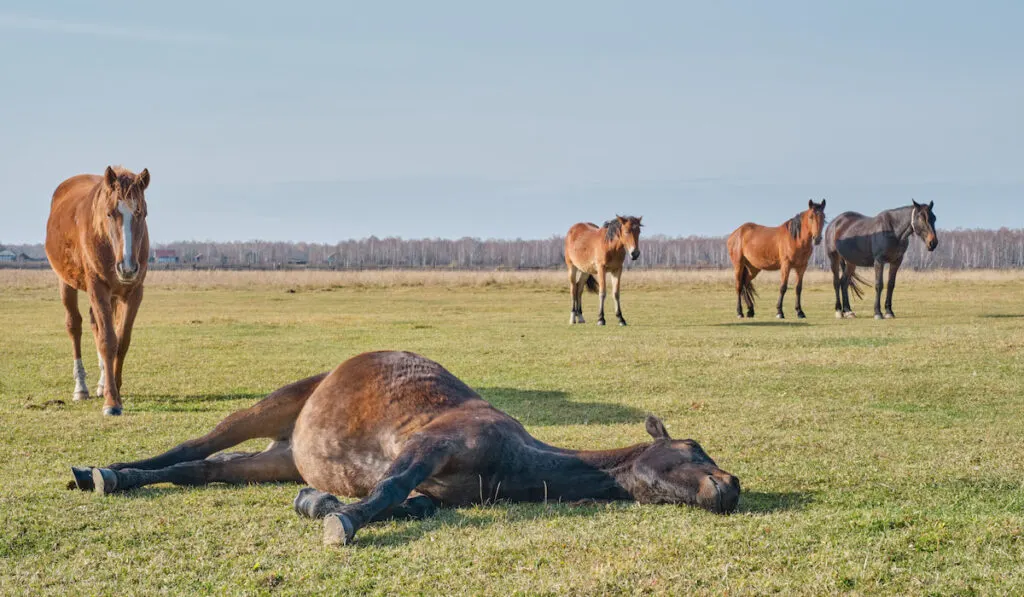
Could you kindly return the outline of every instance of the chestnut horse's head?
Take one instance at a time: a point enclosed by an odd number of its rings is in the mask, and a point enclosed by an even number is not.
[[[619,240],[633,261],[640,257],[639,243],[640,230],[642,227],[642,217],[624,216],[620,216],[616,215],[616,219],[606,223],[609,241]]]
[[[824,198],[820,204],[815,203],[812,199],[808,201],[808,209],[792,219],[790,222],[790,233],[795,240],[800,237],[802,229],[806,229],[810,234],[815,245],[820,244],[825,226],[825,209],[826,201]]]
[[[928,251],[934,251],[938,244],[937,233],[934,226],[936,221],[936,217],[933,211],[934,202],[933,201],[926,205],[918,203],[912,200],[913,204],[913,212],[911,216],[911,226],[913,231],[926,245]]]
[[[146,259],[147,255],[140,255],[146,231],[147,206],[144,193],[150,181],[150,175],[147,168],[137,175],[123,168],[108,166],[104,174],[98,198],[98,210],[97,216],[100,231],[108,238],[115,255],[115,274],[120,282],[131,283],[139,273],[140,267],[139,259]]]
[[[656,440],[634,462],[632,467],[633,477],[631,494],[639,503],[666,503],[695,505],[716,513],[730,513],[737,507],[740,491],[739,479],[719,468],[698,443],[692,440],[675,440],[671,438],[661,420],[651,414],[646,421],[646,430]]]

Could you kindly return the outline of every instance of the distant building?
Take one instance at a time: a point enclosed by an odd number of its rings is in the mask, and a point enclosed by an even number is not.
[[[17,255],[12,251],[8,249],[3,249],[5,250],[0,251],[0,262],[13,262],[17,260]]]
[[[179,258],[175,250],[158,250],[160,249],[154,251],[154,256],[156,264],[175,264],[179,263]]]

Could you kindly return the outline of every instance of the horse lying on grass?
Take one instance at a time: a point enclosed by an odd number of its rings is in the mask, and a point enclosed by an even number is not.
[[[690,504],[721,514],[735,510],[741,489],[738,478],[720,469],[695,440],[672,440],[660,420],[650,415],[645,426],[655,442],[618,449],[597,451],[577,451],[550,446],[532,437],[518,421],[497,409],[436,362],[408,352],[372,352],[353,357],[329,373],[307,378],[279,389],[255,405],[229,415],[207,435],[183,443],[161,455],[149,459],[94,469],[73,467],[76,487],[104,494],[162,482],[193,486],[214,483],[303,482],[313,487],[302,489],[293,504],[299,515],[324,519],[324,540],[328,543],[350,543],[359,529],[371,522],[394,518],[425,518],[439,506],[457,506],[498,500],[521,501],[633,500],[650,504]],[[210,456],[254,437],[274,440],[264,452]],[[334,495],[361,499],[344,505]]]

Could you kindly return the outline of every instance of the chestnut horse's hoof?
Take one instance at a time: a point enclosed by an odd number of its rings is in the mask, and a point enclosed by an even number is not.
[[[299,515],[315,519],[323,518],[329,512],[341,506],[341,502],[334,496],[328,493],[320,491],[310,487],[307,487],[300,490],[293,503],[294,509]]]
[[[69,486],[69,490],[76,488],[82,491],[93,491],[95,487],[93,479],[93,475],[92,468],[88,467],[74,467],[70,467],[74,478],[73,487]]]
[[[90,394],[86,391],[75,391],[72,400],[76,402],[82,401],[90,399]]]
[[[103,495],[111,494],[117,490],[117,477],[113,470],[102,468],[94,468],[92,471],[92,480],[95,490],[99,493]]]
[[[118,406],[112,407],[104,407],[102,412],[104,416],[120,416],[122,413],[122,407]]]
[[[344,514],[340,513],[332,513],[324,518],[323,533],[323,541],[325,545],[346,545],[350,544],[354,541],[355,527],[350,518]]]

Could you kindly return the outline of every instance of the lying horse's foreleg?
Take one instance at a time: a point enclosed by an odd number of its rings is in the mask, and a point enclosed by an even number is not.
[[[309,487],[300,490],[293,503],[296,512],[302,516],[315,519],[321,519],[330,514],[341,511],[345,505],[333,495]],[[384,510],[373,517],[369,522],[378,522],[388,520],[414,519],[418,520],[431,516],[436,512],[437,506],[431,498],[423,495],[417,495],[410,497],[400,504]]]
[[[234,484],[277,482],[302,482],[303,480],[294,463],[290,442],[272,442],[266,451],[255,453],[241,453],[218,455],[208,459],[185,462],[159,469],[149,470],[126,468],[115,470],[104,468],[92,469],[93,482],[97,491],[106,494],[148,485],[168,482],[177,485],[194,486],[220,482]]]
[[[112,470],[130,469],[141,470],[163,469],[182,462],[201,461],[213,454],[251,439],[262,438],[277,440],[289,440],[295,421],[305,402],[327,374],[323,373],[282,387],[251,407],[231,414],[223,420],[207,435],[187,441],[158,456],[133,462],[111,464],[105,468]],[[71,467],[76,481],[68,487],[89,491],[93,489],[91,467]]]
[[[406,502],[411,492],[418,486],[446,465],[453,449],[450,441],[425,438],[419,441],[413,441],[404,448],[368,496],[354,503],[334,508],[324,519],[324,543],[329,544],[347,544],[353,541],[356,532],[365,525],[383,516],[387,517],[387,512]]]

